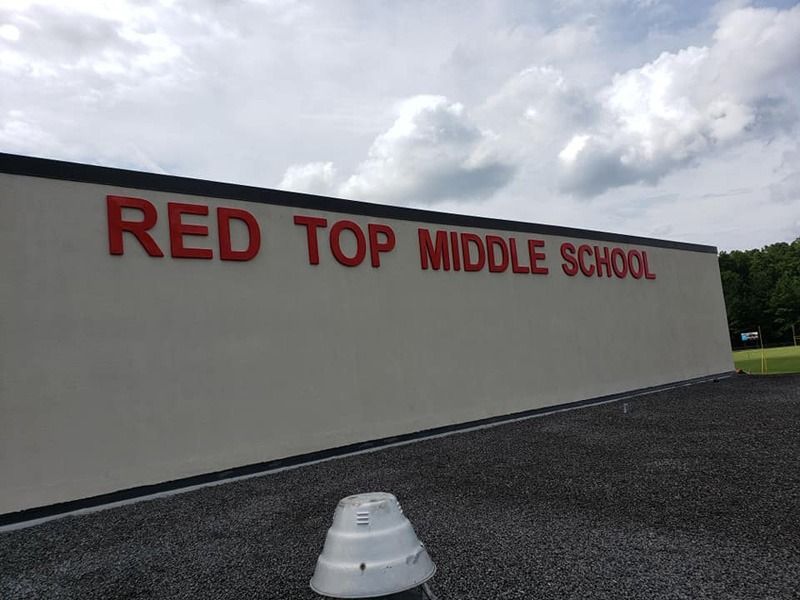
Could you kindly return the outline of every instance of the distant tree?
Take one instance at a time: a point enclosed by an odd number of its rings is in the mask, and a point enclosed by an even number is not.
[[[760,249],[742,251],[720,252],[719,263],[732,343],[740,346],[740,332],[761,329],[766,343],[791,343],[792,324],[800,331],[800,237],[791,243],[776,243]]]

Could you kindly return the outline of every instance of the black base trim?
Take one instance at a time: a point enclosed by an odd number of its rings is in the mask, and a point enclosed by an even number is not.
[[[736,374],[731,371],[721,373],[577,401],[439,427],[373,440],[351,444],[334,448],[197,475],[154,484],[135,487],[94,496],[0,515],[0,527],[56,516],[76,511],[199,485],[214,483],[249,475],[264,474],[277,469],[295,466],[399,443],[412,441],[452,432],[534,416],[550,412],[606,402],[631,396],[654,392],[679,386],[718,380]]]
[[[717,248],[712,246],[552,225],[531,223],[361,202],[294,192],[175,176],[67,162],[56,160],[0,153],[0,173],[123,187],[127,188],[193,195],[208,198],[226,199],[340,213],[355,214],[369,217],[423,222],[448,226],[480,228],[629,244],[717,254]]]

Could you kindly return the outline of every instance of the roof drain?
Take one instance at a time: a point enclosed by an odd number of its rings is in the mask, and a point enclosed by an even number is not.
[[[395,496],[384,491],[347,496],[338,503],[309,587],[320,595],[333,598],[390,598],[395,600],[436,599],[426,582],[434,575],[436,568],[423,544],[419,539]]]

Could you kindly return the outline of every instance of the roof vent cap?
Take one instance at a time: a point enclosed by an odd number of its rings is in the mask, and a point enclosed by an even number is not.
[[[396,497],[389,493],[375,492],[350,496],[340,500],[335,510],[332,524],[328,532],[310,584],[311,588],[320,595],[336,598],[372,598],[398,593],[422,585],[434,575],[436,568],[423,544],[418,538],[410,522],[404,515]]]

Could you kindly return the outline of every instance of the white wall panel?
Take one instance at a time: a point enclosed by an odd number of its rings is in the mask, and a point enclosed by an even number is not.
[[[531,233],[444,225],[147,190],[2,173],[0,193],[0,514],[372,439],[574,401],[727,371],[732,367],[716,253]],[[544,240],[548,275],[421,270],[417,228],[515,236],[521,249],[529,237]],[[645,250],[656,280],[565,276],[558,247],[564,241]],[[344,267],[331,256],[327,235],[332,222],[342,219],[390,225],[397,237],[396,249],[381,256],[381,267]],[[109,254],[106,195],[140,196],[156,205],[159,219],[151,233],[167,256],[150,258],[130,234],[124,235],[125,255]],[[249,262],[219,261],[214,210],[220,206],[246,209],[256,217],[263,235],[261,251]],[[187,238],[185,243],[214,249],[214,260],[170,258],[166,202],[186,202],[210,206],[211,216],[185,219],[209,224],[209,238]],[[320,265],[309,265],[305,229],[293,223],[295,214],[327,217],[330,227],[320,235]],[[235,230],[234,242],[243,243],[243,231]]]

